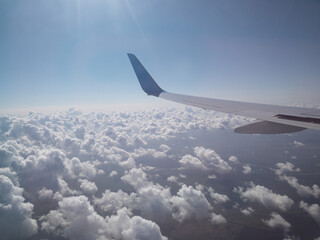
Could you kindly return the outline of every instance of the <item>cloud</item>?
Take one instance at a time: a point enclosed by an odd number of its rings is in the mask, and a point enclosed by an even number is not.
[[[212,174],[213,175],[209,175],[208,178],[209,179],[216,179],[217,178],[216,175]]]
[[[224,203],[231,200],[229,198],[227,195],[216,193],[213,188],[209,187],[208,190],[210,194],[210,196],[214,201],[217,204],[222,203]]]
[[[227,223],[226,219],[221,215],[215,214],[216,213],[211,213],[211,222],[215,225]]]
[[[171,176],[167,178],[167,181],[170,182],[174,183],[178,183],[178,178],[175,176]]]
[[[44,187],[39,191],[38,192],[39,199],[51,199],[53,196],[53,191],[50,189],[48,189]]]
[[[268,208],[277,209],[281,210],[282,211],[286,211],[290,209],[294,202],[287,196],[274,193],[269,189],[263,186],[257,185],[256,185],[251,182],[250,187],[245,190],[241,187],[235,188],[234,191],[240,194],[240,196],[244,201],[258,202]]]
[[[78,158],[74,157],[70,160],[66,160],[65,163],[71,177],[80,177],[90,179],[95,177],[97,173],[95,166],[89,162],[81,162]]]
[[[240,163],[237,157],[235,156],[230,156],[228,160],[233,163],[235,164],[239,164]]]
[[[138,239],[142,239],[167,240],[167,238],[162,235],[159,226],[155,223],[151,221],[144,219],[139,216],[135,216],[130,219],[130,212],[125,208],[121,208],[123,209],[118,210],[116,215],[111,216],[106,218],[109,233],[112,239],[133,240]]]
[[[299,168],[295,168],[295,167],[292,163],[288,162],[284,163],[277,163],[276,166],[277,167],[276,171],[275,171],[277,175],[281,175],[286,172],[300,172],[300,169]]]
[[[293,143],[295,147],[302,147],[306,145],[301,142],[295,141]]]
[[[279,179],[286,182],[291,186],[296,189],[297,193],[301,196],[308,197],[308,196],[312,196],[316,198],[320,197],[320,188],[319,186],[315,184],[311,187],[299,184],[298,180],[296,177],[284,175],[284,173],[289,172],[300,172],[300,169],[295,167],[293,164],[286,162],[285,164],[281,163],[276,163],[277,168],[275,172],[278,176]]]
[[[51,210],[47,215],[40,217],[41,225],[41,229],[49,233],[53,233],[72,240],[75,239],[107,239],[107,223],[104,218],[98,215],[90,204],[87,197],[83,196],[78,196],[74,197],[70,197],[64,198],[58,203],[60,209],[56,210]]]
[[[182,164],[182,168],[187,169],[194,169],[205,170],[206,168],[201,161],[197,158],[190,155],[185,155],[178,161]]]
[[[120,209],[124,207],[128,208],[129,209],[133,209],[136,203],[136,200],[137,194],[135,193],[128,194],[128,193],[121,191],[123,190],[119,190],[116,192],[112,192],[108,189],[103,193],[101,198],[94,198],[93,202],[96,205],[102,210],[105,212],[110,213],[115,213]]]
[[[152,184],[148,181],[146,174],[142,169],[138,168],[134,168],[129,171],[126,171],[124,176],[121,177],[122,180],[132,185],[135,189],[139,189],[147,185],[148,185]]]
[[[267,225],[272,228],[281,228],[285,231],[288,232],[290,230],[291,226],[291,224],[284,219],[283,220],[282,216],[275,212],[273,212],[271,213],[271,217],[268,221],[267,219],[263,220],[262,221]]]
[[[170,215],[172,211],[172,207],[170,201],[171,197],[170,188],[165,188],[158,184],[155,184],[147,179],[146,174],[143,170],[139,168],[140,169],[131,169],[129,172],[127,171],[124,176],[121,177],[122,180],[132,185],[137,191],[136,203],[134,207],[141,211],[142,216],[146,217],[149,219],[159,219],[157,218],[163,219]]]
[[[291,186],[296,189],[297,193],[302,196],[314,196],[315,198],[319,198],[320,196],[320,188],[318,185],[314,184],[311,188],[307,186],[299,184],[298,179],[295,177],[289,176],[283,175],[285,176],[279,176],[279,179],[283,181],[285,181]]]
[[[320,206],[317,204],[312,204],[310,205],[308,204],[303,201],[301,201],[300,204],[300,208],[301,208],[307,212],[320,226]]]
[[[135,158],[130,157],[125,161],[123,161],[118,164],[124,168],[124,169],[129,170],[133,168],[136,168],[136,163],[134,159]]]
[[[58,177],[58,183],[60,192],[63,196],[72,195],[78,195],[81,193],[78,191],[70,189],[70,187],[69,187],[67,182],[65,181],[60,177]]]
[[[114,170],[110,172],[109,177],[113,177],[117,175],[118,175],[117,171]]]
[[[228,163],[221,158],[214,150],[203,148],[205,147],[195,147],[194,150],[195,155],[198,157],[206,168],[209,168],[219,173],[226,173],[231,171],[232,169],[228,164]]]
[[[38,229],[36,220],[32,218],[33,208],[33,204],[26,202],[22,195],[23,189],[14,185],[13,181],[8,177],[0,174],[0,220],[1,222],[0,227],[1,237],[5,239],[20,239],[27,238],[35,234]]]
[[[82,189],[84,193],[89,194],[95,194],[98,190],[98,189],[95,183],[87,180],[85,179],[81,179],[77,180],[80,182],[80,188]]]
[[[243,168],[242,173],[245,174],[250,174],[252,171],[251,167],[248,165],[244,165]]]
[[[251,215],[254,211],[255,210],[250,207],[249,207],[245,209],[240,209],[241,213],[243,213],[245,215]]]
[[[174,214],[173,212],[173,217],[179,221],[183,221],[187,219],[195,217],[196,219],[200,219],[209,218],[210,216],[209,212],[212,208],[205,196],[201,191],[195,189],[191,186],[187,187],[186,185],[183,185],[177,194],[179,196],[173,196],[171,200],[172,203],[175,210]]]

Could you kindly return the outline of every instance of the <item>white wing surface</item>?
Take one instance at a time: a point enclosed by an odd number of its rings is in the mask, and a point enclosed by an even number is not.
[[[307,129],[315,129],[320,130],[320,110],[316,109],[307,108],[289,107],[273,105],[252,103],[217,99],[191,96],[167,92],[160,88],[134,54],[128,54],[130,60],[137,77],[142,88],[148,95],[152,95],[157,97],[191,106],[243,116],[257,119],[262,121],[237,128],[235,132],[239,133],[256,134],[275,134],[295,132]]]

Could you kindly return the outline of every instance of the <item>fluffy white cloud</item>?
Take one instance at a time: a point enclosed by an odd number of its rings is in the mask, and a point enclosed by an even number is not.
[[[60,177],[58,177],[58,181],[59,189],[60,193],[64,196],[71,195],[79,195],[80,193],[79,191],[73,190],[69,187],[67,182],[65,181]]]
[[[291,224],[285,220],[282,216],[275,212],[273,212],[271,213],[271,217],[272,218],[263,220],[263,222],[272,228],[281,228],[285,231],[289,231],[291,227]]]
[[[201,161],[197,158],[190,155],[185,155],[178,161],[182,164],[182,168],[187,169],[196,169],[205,170],[206,168]]]
[[[240,163],[237,157],[235,156],[230,156],[228,160],[233,163],[235,164],[239,164]]]
[[[114,170],[110,172],[109,177],[113,177],[117,175],[118,175],[117,171]]]
[[[301,201],[300,204],[300,208],[304,209],[320,226],[320,205],[316,204],[312,204],[310,205],[306,203],[303,201]]]
[[[297,193],[302,196],[313,196],[317,198],[319,198],[320,196],[320,188],[318,185],[314,184],[311,189],[309,186],[307,186],[299,184],[298,179],[295,177],[289,176],[283,175],[285,176],[279,176],[279,179],[283,181],[285,181],[291,186],[296,189]]]
[[[33,208],[32,204],[28,202],[24,202],[25,200],[22,195],[23,189],[14,185],[14,184],[9,177],[0,174],[0,222],[1,222],[0,226],[1,238],[6,239],[22,239],[27,238],[31,236],[36,233],[38,229],[36,220],[32,219]]]
[[[252,170],[250,166],[248,165],[244,165],[243,168],[242,172],[244,173],[242,174],[250,174]]]
[[[118,164],[123,167],[125,169],[129,170],[133,168],[136,168],[136,163],[134,159],[135,158],[130,157],[125,161],[123,161]]]
[[[295,147],[301,147],[305,146],[302,142],[294,141],[293,143]]]
[[[277,175],[281,175],[286,172],[300,172],[300,169],[299,168],[295,168],[295,167],[292,163],[288,162],[284,163],[277,163],[276,166],[277,167],[276,171],[275,171]]]
[[[123,209],[118,210],[116,215],[111,216],[106,218],[107,223],[108,231],[112,239],[133,240],[137,239],[146,240],[150,239],[157,240],[167,240],[167,238],[162,235],[159,226],[155,223],[151,221],[144,219],[139,216],[135,216],[130,219],[130,212],[125,208],[121,208]]]
[[[96,205],[102,210],[109,213],[115,213],[120,209],[124,207],[128,208],[129,209],[133,209],[136,203],[136,199],[137,195],[138,194],[134,193],[129,194],[122,191],[123,190],[119,190],[116,192],[112,192],[109,190],[107,190],[103,193],[101,198],[94,198],[94,204]]]
[[[226,223],[227,223],[226,219],[221,215],[213,213],[211,213],[211,222],[215,225]]]
[[[167,178],[167,181],[170,182],[174,183],[178,183],[178,178],[175,176],[171,176]]]
[[[275,171],[281,181],[286,181],[291,187],[295,188],[298,194],[305,197],[309,196],[313,196],[317,198],[320,197],[320,188],[319,186],[315,184],[311,187],[300,184],[299,183],[297,178],[292,176],[288,176],[283,173],[288,172],[300,172],[300,169],[295,167],[293,164],[286,162],[285,164],[281,163],[277,163],[276,165],[277,169]]]
[[[88,200],[86,196],[78,196],[74,197],[63,198],[58,204],[59,206],[59,210],[51,210],[47,215],[40,217],[41,225],[41,229],[47,232],[62,236],[66,238],[73,239],[108,239],[107,230],[107,223],[104,218],[100,216],[96,213]]]
[[[215,204],[216,202],[217,204],[226,202],[230,200],[228,196],[223,194],[216,193],[213,188],[209,187],[208,190],[210,194],[210,197],[214,200]]]
[[[263,186],[257,185],[256,185],[251,182],[250,187],[245,190],[241,187],[235,188],[234,191],[239,193],[242,199],[246,200],[247,201],[255,201],[260,203],[265,206],[265,207],[274,209],[278,209],[282,211],[286,211],[290,209],[294,202],[287,196],[274,193],[269,189]]]
[[[53,191],[50,189],[48,189],[44,187],[42,189],[38,191],[39,199],[51,199],[53,196]]]
[[[82,189],[84,193],[91,194],[95,194],[98,190],[98,189],[95,183],[87,180],[85,179],[81,179],[77,180],[80,182],[80,188]]]
[[[142,169],[138,168],[134,168],[129,171],[126,171],[125,175],[121,177],[122,180],[130,184],[137,189],[141,189],[141,188],[146,186],[152,184],[152,183],[148,181],[146,174]]]
[[[52,233],[70,239],[99,239],[103,240],[112,239],[121,239],[125,240],[142,239],[158,239],[163,240],[168,239],[162,235],[159,226],[153,222],[149,221],[138,216],[130,217],[130,212],[125,208],[118,210],[116,215],[104,218],[97,214],[86,197],[84,196],[79,196],[75,197],[70,197],[62,199],[58,204],[60,209],[50,211],[48,214],[40,218],[41,224],[41,229],[49,233]]]
[[[171,214],[172,208],[170,201],[171,197],[170,188],[165,188],[158,184],[154,184],[152,181],[148,181],[146,174],[143,170],[139,168],[140,169],[132,169],[128,172],[126,172],[124,176],[121,177],[122,180],[132,185],[137,191],[136,203],[135,207],[141,211],[141,214],[149,219],[157,219],[159,218],[163,219],[167,217],[167,216]]]
[[[241,213],[243,213],[245,215],[251,215],[254,211],[255,210],[250,207],[249,207],[245,209],[240,209]]]
[[[219,173],[226,173],[231,171],[232,169],[228,164],[228,163],[221,158],[214,150],[203,148],[205,147],[195,147],[194,150],[195,155],[200,159],[204,166],[218,172]]]
[[[71,177],[79,177],[86,178],[90,179],[95,177],[97,173],[95,166],[89,162],[82,162],[77,158],[75,157],[70,160],[65,161],[66,166],[69,171]]]
[[[183,185],[177,194],[179,196],[173,196],[171,200],[172,203],[175,211],[173,215],[173,217],[179,221],[181,221],[194,217],[197,219],[209,218],[210,217],[210,213],[209,212],[212,208],[205,196],[201,191],[195,189],[191,186],[187,187],[186,185]]]

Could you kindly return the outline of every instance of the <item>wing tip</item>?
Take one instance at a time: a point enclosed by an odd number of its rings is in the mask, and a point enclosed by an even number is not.
[[[158,86],[158,85],[144,67],[139,60],[135,55],[131,53],[127,53],[128,56],[132,66],[134,70],[140,84],[140,85],[144,92],[145,92],[149,95],[152,95],[158,97],[164,90]]]

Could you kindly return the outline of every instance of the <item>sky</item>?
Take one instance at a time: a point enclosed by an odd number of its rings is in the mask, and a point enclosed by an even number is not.
[[[128,52],[136,54],[146,68],[163,89],[173,92],[210,97],[276,104],[312,104],[320,102],[319,92],[320,86],[320,1],[225,1],[157,0],[153,1],[123,0],[93,0],[89,1],[41,0],[1,0],[0,8],[0,109],[116,104],[157,104],[156,99],[146,97],[141,90],[127,57]]]

